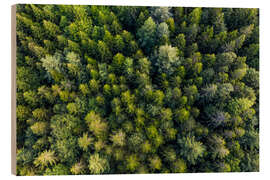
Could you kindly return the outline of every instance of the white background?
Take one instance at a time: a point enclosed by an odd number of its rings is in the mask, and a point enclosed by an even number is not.
[[[270,179],[270,151],[269,147],[270,137],[270,120],[269,116],[270,108],[268,105],[270,91],[269,86],[270,80],[270,59],[269,55],[270,49],[270,30],[269,26],[270,22],[270,6],[267,0],[53,0],[2,0],[0,7],[1,18],[0,25],[0,46],[0,97],[0,179],[13,179],[17,178],[22,179],[70,179],[74,178],[79,179],[103,179],[118,180],[127,179],[134,180],[139,178],[142,179],[158,179],[156,180],[167,179],[216,179],[246,179]],[[239,7],[260,8],[260,173],[204,173],[182,174],[140,175],[117,175],[85,176],[57,176],[23,177],[17,177],[11,174],[11,5],[16,4],[17,3],[31,3],[50,4],[54,3],[61,4],[90,4],[113,5],[134,5],[157,6],[174,6],[197,7]]]

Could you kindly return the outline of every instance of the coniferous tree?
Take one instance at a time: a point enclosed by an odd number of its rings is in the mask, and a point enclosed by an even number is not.
[[[17,158],[17,175],[44,175],[146,173],[222,172],[242,172],[259,171],[259,21],[259,9],[245,8],[145,7],[66,5],[27,5],[17,5],[16,20],[17,57],[16,80]]]

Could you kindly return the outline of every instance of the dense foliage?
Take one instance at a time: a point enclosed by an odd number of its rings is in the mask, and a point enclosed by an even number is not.
[[[41,5],[17,5],[17,159],[17,175],[95,174],[114,173],[154,173],[259,171],[259,36],[258,9],[153,7]]]

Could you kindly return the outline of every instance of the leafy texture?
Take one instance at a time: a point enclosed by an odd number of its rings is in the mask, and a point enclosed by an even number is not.
[[[102,174],[151,173],[240,172],[250,172],[259,171],[259,16],[259,10],[250,8],[222,8],[114,6],[19,4],[16,10],[16,64],[17,62],[16,75],[17,92],[16,96],[17,138],[17,175],[61,175]]]

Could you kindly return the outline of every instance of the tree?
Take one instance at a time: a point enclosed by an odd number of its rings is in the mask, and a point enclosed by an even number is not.
[[[162,165],[161,159],[157,156],[153,156],[155,157],[149,158],[149,161],[151,169],[156,170],[160,170]]]
[[[60,32],[60,31],[59,27],[55,24],[49,21],[43,20],[43,25],[45,29],[48,33],[49,36],[53,38],[57,36]]]
[[[205,11],[205,15],[207,16],[208,20],[209,21],[213,23],[213,27],[216,34],[220,33],[221,32],[227,31],[226,25],[224,17],[224,13],[222,11],[224,10],[221,8],[215,8],[211,9],[208,9],[208,11]]]
[[[103,121],[99,114],[98,114],[93,111],[91,111],[86,115],[85,120],[88,126],[90,131],[93,132],[96,137],[102,137],[106,135],[107,131],[107,127],[108,127],[107,123]]]
[[[170,31],[173,36],[175,32],[175,23],[173,18],[168,18],[166,22],[168,25]]]
[[[200,157],[202,157],[205,150],[205,148],[201,142],[197,141],[196,141],[194,136],[186,136],[188,137],[183,137],[179,139],[178,138],[178,143],[181,149],[183,150],[179,153],[191,164],[195,164],[197,159]]]
[[[55,146],[55,149],[57,149],[58,155],[61,162],[64,163],[70,164],[70,165],[76,162],[76,160],[79,154],[79,151],[77,147],[77,140],[76,136],[70,135],[65,138],[60,138],[58,137],[54,146]]]
[[[141,148],[143,153],[150,153],[152,151],[152,147],[149,141],[146,140],[145,143],[141,144]]]
[[[158,105],[162,105],[163,104],[163,100],[165,96],[163,92],[159,90],[158,90],[154,92],[154,103],[156,103]]]
[[[223,158],[227,156],[230,152],[225,146],[225,141],[222,139],[223,138],[216,135],[213,135],[210,140],[211,145],[212,157],[215,159],[217,157],[222,159]]]
[[[121,53],[118,53],[113,57],[112,66],[114,68],[114,72],[118,74],[122,74],[120,73],[123,72],[124,68],[125,58]]]
[[[140,7],[134,7],[118,6],[120,7],[115,7],[116,14],[117,14],[120,21],[124,26],[124,29],[128,29],[129,30],[133,28],[134,28],[136,20],[137,20],[138,13],[140,9]]]
[[[47,133],[48,131],[48,123],[46,122],[37,122],[30,127],[34,134],[41,135],[43,135]]]
[[[181,64],[181,62],[178,56],[178,49],[169,45],[163,45],[165,46],[160,46],[159,49],[157,61],[155,64],[158,68],[158,71],[161,73],[165,73],[170,75],[171,74],[174,72],[174,68],[175,68]]]
[[[68,167],[62,164],[58,164],[56,165],[52,168],[47,168],[45,171],[44,175],[68,175],[70,172]]]
[[[151,17],[149,17],[140,28],[139,30],[138,28],[137,34],[139,43],[142,48],[146,50],[144,51],[148,54],[150,54],[151,51],[155,44],[156,38],[156,24]]]
[[[199,27],[198,24],[191,24],[187,27],[182,27],[184,28],[186,33],[185,32],[186,36],[185,35],[187,43],[188,44],[195,43],[195,40],[199,31]]]
[[[79,88],[81,92],[85,95],[89,94],[90,92],[89,88],[87,84],[80,84]]]
[[[125,44],[122,37],[120,35],[116,35],[114,38],[113,43],[114,41],[114,50],[113,48],[114,52],[123,52],[125,45]]]
[[[83,162],[79,161],[81,162],[78,162],[73,165],[70,170],[72,173],[72,174],[76,175],[83,174],[86,172],[86,166]]]
[[[188,111],[184,108],[180,109],[178,112],[178,117],[180,118],[178,118],[180,122],[182,122],[187,121],[190,115],[189,111]]]
[[[32,89],[35,89],[38,85],[39,87],[39,79],[37,78],[38,76],[36,72],[31,70],[30,68],[22,66],[17,68],[16,78],[17,88],[24,91]]]
[[[136,155],[135,154],[131,154],[133,155],[128,156],[126,160],[127,163],[126,164],[127,171],[128,170],[132,172],[136,170],[139,166],[140,164]]]
[[[168,28],[168,25],[164,22],[160,23],[157,27],[157,33],[159,40],[157,40],[161,42],[161,44],[165,44],[168,43],[168,40],[170,36],[169,32],[170,32]]]
[[[139,149],[141,144],[144,142],[144,138],[142,134],[140,133],[133,133],[128,139],[128,144],[131,150],[134,151],[135,149],[135,151]]]
[[[125,132],[124,132],[121,130],[120,130],[116,132],[112,135],[111,134],[111,138],[110,138],[113,143],[114,146],[124,146],[125,144],[126,137]]]
[[[241,80],[245,75],[246,73],[246,69],[244,68],[242,69],[237,69],[232,72],[232,77],[233,79],[237,79]]]
[[[28,91],[27,91],[23,93],[23,96],[25,100],[27,103],[32,105],[33,106],[37,105],[37,104],[39,101],[37,94],[35,91],[30,91],[32,90]]]
[[[169,147],[165,147],[165,149],[163,151],[164,160],[168,162],[172,162],[175,161],[177,156],[176,157],[176,153],[174,149],[175,148]]]
[[[248,47],[244,48],[244,51],[246,55],[247,59],[246,63],[247,63],[248,66],[254,68],[258,71],[259,69],[259,44],[257,44],[253,43],[255,44],[250,44]]]
[[[165,108],[167,109],[163,108],[160,113],[161,113],[161,119],[165,121],[169,121],[172,120],[172,116],[173,114],[170,108]]]
[[[56,115],[54,115],[51,119],[50,127],[52,128],[52,133],[56,138],[60,139],[65,138],[72,135],[72,134],[76,135],[80,133],[82,130],[82,123],[80,119],[71,115],[67,114],[58,115],[60,114]]]
[[[57,53],[53,56],[46,56],[46,58],[42,58],[40,61],[42,62],[42,65],[48,72],[53,73],[51,72],[55,71],[59,73],[61,72],[61,60],[62,56],[59,54]]]
[[[121,25],[118,23],[120,22],[118,22],[115,20],[114,20],[111,26],[111,27],[113,34],[120,34],[120,32],[122,29]]]
[[[212,120],[212,123],[214,127],[221,126],[225,126],[227,122],[228,122],[230,118],[230,114],[226,113],[227,112],[217,111],[213,116],[211,120]]]
[[[112,55],[108,47],[103,41],[99,40],[97,46],[98,54],[99,52],[98,57],[100,58],[101,62],[108,62],[112,56]]]
[[[32,112],[34,118],[36,118],[36,119],[41,121],[42,120],[47,120],[49,112],[47,112],[49,111],[43,108],[38,108],[33,111]]]
[[[104,43],[106,43],[106,44],[110,49],[112,52],[113,48],[114,38],[111,34],[110,31],[106,30],[105,31],[103,39]]]
[[[90,91],[95,94],[96,93],[98,92],[99,88],[99,82],[97,80],[93,79],[91,79],[89,83]]]
[[[72,51],[79,54],[81,53],[80,46],[79,44],[71,40],[69,40],[67,41],[68,45],[68,48],[66,48],[70,51]]]
[[[216,59],[218,67],[219,66],[225,66],[229,65],[234,62],[237,56],[236,55],[234,52],[225,52],[227,53],[222,53],[217,55]]]
[[[106,159],[98,154],[99,153],[95,153],[95,154],[90,155],[89,161],[89,165],[88,167],[91,173],[94,174],[100,174],[108,172],[110,168],[107,159]]]
[[[202,9],[200,8],[194,8],[192,12],[189,14],[188,18],[188,22],[191,24],[199,24],[201,17]]]
[[[180,34],[176,37],[175,41],[175,45],[179,50],[184,51],[184,49],[186,45],[185,35],[184,34]]]
[[[89,146],[93,143],[93,138],[89,137],[88,134],[84,133],[82,137],[78,138],[78,143],[79,147],[80,147],[85,151],[87,151]]]
[[[21,105],[18,105],[16,109],[16,116],[19,121],[24,121],[31,116],[31,109],[29,107]]]
[[[247,85],[254,88],[255,89],[259,88],[259,72],[257,71],[253,68],[248,68],[245,75],[244,80]]]
[[[21,4],[16,6],[16,127],[17,175],[63,175],[141,173],[230,172],[259,171],[259,114],[259,94],[259,10],[252,8],[151,7],[60,5],[37,5]]]
[[[126,91],[122,93],[121,94],[121,101],[126,104],[131,104],[134,100],[135,99],[134,95],[131,94],[129,90],[127,91]]]
[[[34,15],[37,20],[40,21],[46,17],[44,16],[46,16],[42,10],[43,9],[41,9],[35,5],[33,4],[30,5]]]
[[[209,85],[208,85],[204,88],[202,88],[202,92],[201,94],[202,98],[206,100],[207,101],[211,100],[210,101],[214,99],[216,95],[218,87],[216,84],[211,84]]]
[[[182,173],[186,172],[187,167],[186,166],[186,162],[185,164],[184,160],[180,159],[178,159],[173,163],[173,167],[172,172],[175,173]]]
[[[151,15],[155,21],[157,21],[158,23],[165,22],[170,16],[171,18],[171,13],[169,12],[171,8],[169,7],[154,7],[152,8],[151,9]]]
[[[228,109],[230,113],[234,115],[238,115],[252,107],[254,104],[254,102],[246,98],[239,98],[235,99],[232,99],[230,103],[228,105]]]
[[[57,158],[55,156],[54,151],[48,150],[43,151],[35,160],[34,163],[36,167],[39,167],[43,169],[46,167],[50,166],[49,165],[51,166],[55,164],[56,164],[57,160]]]
[[[191,100],[193,96],[195,99],[198,94],[198,89],[196,85],[192,85],[184,88],[185,95],[187,95]]]
[[[67,61],[71,64],[78,65],[80,65],[80,59],[79,55],[73,52],[68,52],[70,53],[67,53],[66,57]]]

